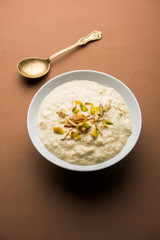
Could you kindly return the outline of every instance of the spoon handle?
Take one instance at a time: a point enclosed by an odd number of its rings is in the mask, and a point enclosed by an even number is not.
[[[87,44],[88,42],[98,40],[102,38],[102,32],[100,31],[95,30],[93,31],[88,35],[85,37],[81,38],[74,44],[54,54],[47,59],[50,61],[51,61],[56,57],[74,48],[78,46],[81,46]]]

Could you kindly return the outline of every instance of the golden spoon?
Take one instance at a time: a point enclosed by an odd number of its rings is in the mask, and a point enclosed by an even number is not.
[[[17,67],[20,74],[28,78],[38,78],[43,76],[48,73],[48,72],[50,68],[50,62],[56,57],[66,52],[67,51],[72,49],[78,46],[84,45],[91,41],[93,41],[101,39],[102,35],[102,32],[96,30],[94,31],[93,31],[87,36],[83,38],[81,38],[74,44],[54,54],[47,59],[35,58],[28,58],[24,59],[19,62]]]

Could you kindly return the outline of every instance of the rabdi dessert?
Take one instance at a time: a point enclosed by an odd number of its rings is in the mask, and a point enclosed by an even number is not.
[[[118,154],[124,147],[132,131],[132,123],[128,107],[121,95],[112,88],[106,87],[95,82],[86,80],[74,80],[61,85],[62,86],[57,87],[46,96],[42,102],[39,110],[38,119],[38,126],[40,139],[46,148],[53,154],[59,158],[72,164],[85,165],[94,165],[109,160]]]

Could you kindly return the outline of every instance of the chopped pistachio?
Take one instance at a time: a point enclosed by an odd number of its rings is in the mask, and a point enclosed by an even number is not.
[[[73,112],[76,108],[76,104],[77,106],[76,102],[73,102],[72,105],[72,110]]]
[[[79,135],[78,134],[76,138],[79,140],[81,140],[81,136]]]
[[[79,123],[78,123],[76,127],[77,129],[81,129],[79,128],[83,127],[83,122]]]
[[[65,118],[66,115],[64,111],[62,110],[61,110],[57,112],[58,116],[61,118]]]
[[[95,124],[95,125],[98,131],[101,135],[102,136],[103,135],[101,130],[96,121]]]
[[[74,102],[78,105],[81,105],[83,103],[81,101],[77,100],[76,101],[72,101]]]
[[[98,112],[99,108],[99,106],[96,106],[95,109],[95,113]]]
[[[81,104],[80,106],[82,111],[87,112],[88,110],[88,109],[85,105]]]
[[[63,134],[64,132],[64,130],[60,127],[53,127],[53,131],[57,134]]]
[[[79,109],[76,109],[72,110],[73,113],[76,114],[81,110]]]
[[[77,133],[73,131],[71,133],[71,138],[73,139],[77,137]]]
[[[109,125],[113,125],[113,123],[112,122],[108,120],[104,120],[105,123]]]
[[[95,108],[93,104],[92,105],[90,109],[90,112],[93,116],[95,113]]]
[[[81,139],[80,135],[73,131],[71,133],[71,139],[77,138],[79,141]]]
[[[97,128],[93,128],[95,129],[91,132],[91,135],[95,140],[98,136]]]
[[[108,128],[108,126],[105,122],[104,119],[102,123],[105,128]]]
[[[94,105],[92,103],[86,102],[85,105]]]
[[[83,124],[83,128],[84,126],[87,130],[88,129],[91,127],[87,122],[84,122]]]
[[[88,130],[84,127],[81,127],[80,129],[82,133],[86,133],[87,131]]]
[[[119,111],[123,111],[119,106],[118,109]]]

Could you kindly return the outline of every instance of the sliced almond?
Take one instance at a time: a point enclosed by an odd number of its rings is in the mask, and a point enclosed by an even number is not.
[[[65,119],[63,119],[61,120],[60,121],[61,124],[65,124]]]
[[[98,121],[103,121],[104,119],[105,118],[99,117]]]
[[[68,125],[69,124],[66,118],[65,119],[65,125]]]
[[[62,140],[65,140],[66,138],[69,134],[72,129],[69,129],[65,135],[64,138],[60,139]]]
[[[69,123],[73,126],[75,126],[75,128],[77,124],[76,124],[68,118],[66,118],[68,122]]]
[[[74,126],[72,125],[64,125],[64,127],[69,128],[74,128]]]
[[[99,116],[97,115],[94,116],[94,121],[97,122],[99,118]]]
[[[101,103],[100,102],[99,108],[99,112],[100,116],[103,116],[103,107]]]

